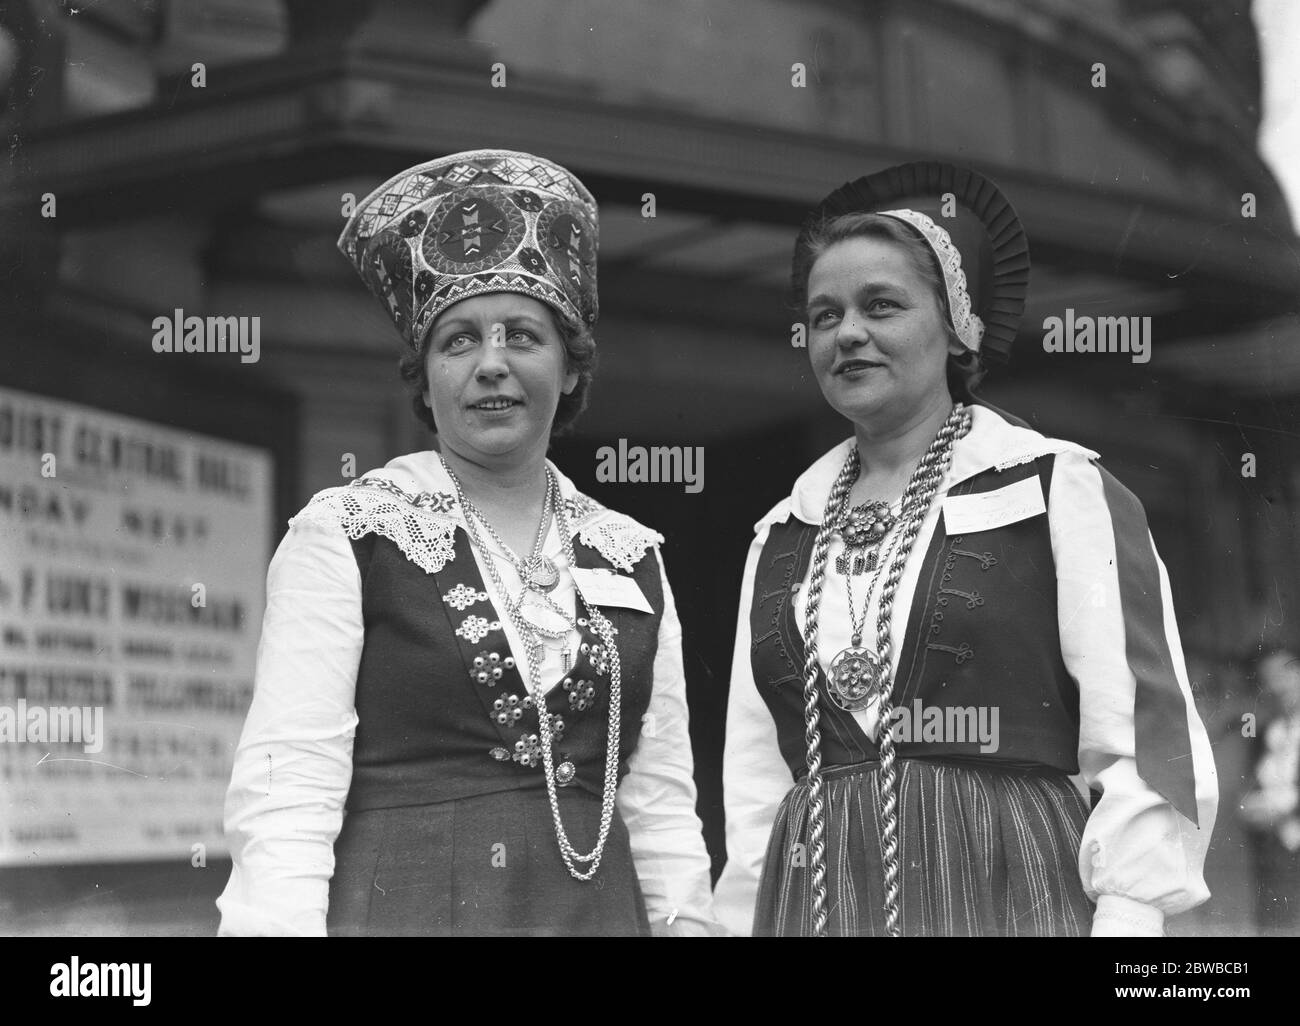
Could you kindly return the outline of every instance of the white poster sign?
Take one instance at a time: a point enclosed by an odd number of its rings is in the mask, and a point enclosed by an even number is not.
[[[0,388],[0,865],[208,857],[223,853],[222,806],[234,749],[249,704],[269,553],[272,462],[266,451],[54,399]]]

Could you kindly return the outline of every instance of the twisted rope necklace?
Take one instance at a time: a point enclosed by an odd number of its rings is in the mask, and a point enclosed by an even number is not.
[[[884,870],[886,931],[891,936],[900,936],[898,833],[895,756],[892,733],[886,726],[892,709],[891,643],[890,632],[894,595],[905,564],[951,458],[954,444],[970,430],[971,413],[963,404],[957,402],[913,472],[903,496],[900,518],[903,526],[880,596],[875,650],[864,648],[857,637],[831,661],[828,696],[845,711],[857,711],[879,704],[876,742],[880,755],[879,797],[882,817],[881,847]],[[819,612],[830,540],[842,521],[852,486],[860,471],[860,453],[855,444],[832,487],[815,540],[805,619],[804,715],[809,794],[809,849],[812,872],[814,934],[825,937],[828,918],[826,874],[825,832],[818,677]]]

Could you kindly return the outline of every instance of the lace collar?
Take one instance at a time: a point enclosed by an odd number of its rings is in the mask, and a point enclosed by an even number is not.
[[[369,533],[379,534],[396,544],[410,561],[428,573],[437,573],[454,558],[454,531],[465,529],[464,515],[457,502],[455,488],[437,452],[426,450],[393,459],[384,468],[368,472],[347,485],[320,491],[289,524],[295,527],[340,524],[349,538],[358,539]],[[614,566],[630,573],[649,547],[663,543],[663,536],[585,495],[548,459],[547,464],[555,473],[571,534],[583,544],[595,549]]]

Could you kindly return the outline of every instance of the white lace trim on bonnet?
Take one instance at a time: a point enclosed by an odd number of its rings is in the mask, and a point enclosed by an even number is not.
[[[911,225],[919,231],[935,255],[945,281],[951,323],[962,346],[978,353],[985,329],[983,321],[973,311],[960,253],[946,230],[938,225],[927,215],[910,209],[878,211],[881,215],[893,217]]]

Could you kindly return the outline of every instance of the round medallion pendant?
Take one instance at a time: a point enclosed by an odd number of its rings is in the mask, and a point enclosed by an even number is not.
[[[576,769],[574,765],[571,761],[565,760],[558,765],[555,769],[555,775],[557,783],[562,786],[566,786],[572,782],[576,775]]]
[[[867,708],[875,699],[882,672],[880,660],[874,651],[856,646],[850,646],[837,654],[831,662],[828,680],[830,698],[842,709],[849,711],[857,711]]]
[[[526,584],[531,589],[545,593],[549,593],[557,587],[559,582],[559,571],[555,564],[550,558],[543,556],[535,563],[529,567]]]

